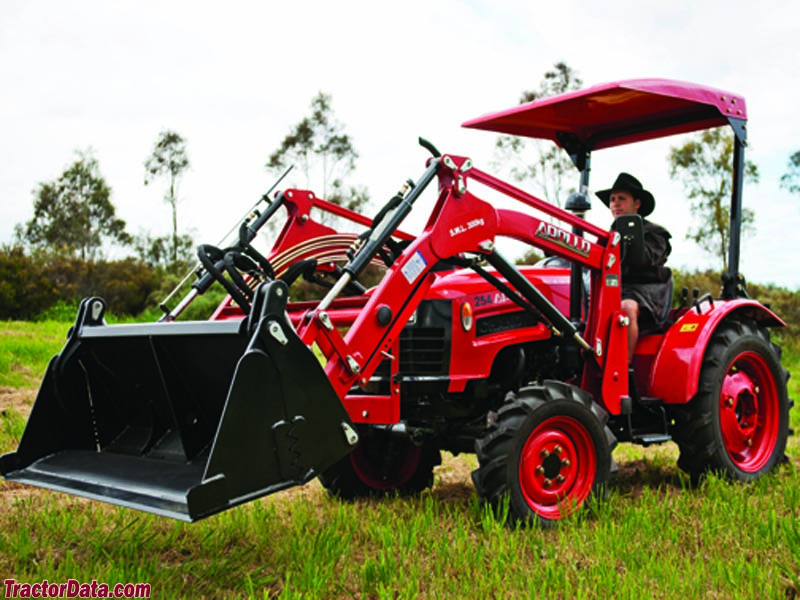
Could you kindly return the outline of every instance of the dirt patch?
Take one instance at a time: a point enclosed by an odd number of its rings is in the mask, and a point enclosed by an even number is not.
[[[8,387],[0,387],[0,414],[9,409],[14,410],[26,418],[30,412],[37,393],[35,389],[19,389]]]
[[[29,486],[7,481],[0,480],[0,506],[4,511],[17,502],[33,496],[40,495],[42,490]]]
[[[454,456],[448,453],[443,453],[442,458],[442,464],[435,469],[435,479],[437,487],[441,486],[457,484],[467,484],[471,485],[471,473],[477,466],[477,461],[474,456],[468,455],[464,455]]]
[[[286,502],[304,501],[317,502],[325,497],[325,490],[316,478],[306,485],[290,488],[267,497],[265,501],[285,503]]]
[[[468,498],[475,493],[470,474],[474,468],[475,461],[473,457],[463,455],[455,457],[447,453],[443,453],[442,464],[434,469],[435,477],[434,493],[443,498],[449,497]],[[300,500],[316,502],[324,498],[326,493],[324,489],[316,478],[306,485],[285,490],[269,496],[264,500],[277,503],[294,502]]]

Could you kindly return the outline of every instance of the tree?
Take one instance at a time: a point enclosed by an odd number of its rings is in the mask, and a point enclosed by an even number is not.
[[[788,171],[781,177],[780,184],[782,188],[794,194],[800,192],[800,150],[790,156],[788,166]]]
[[[168,269],[171,267],[182,268],[181,262],[188,263],[193,260],[194,242],[191,236],[187,234],[177,236],[177,263],[175,257],[175,238],[171,236],[153,236],[145,232],[133,238],[132,246],[140,261],[154,267],[163,267]]]
[[[505,135],[500,135],[496,143],[496,158],[493,162],[496,167],[507,169],[509,176],[521,183],[529,182],[537,187],[544,199],[560,207],[563,192],[565,175],[573,171],[574,166],[564,151],[554,144],[548,141]],[[518,104],[525,104],[535,100],[579,89],[584,84],[575,71],[564,62],[557,62],[553,68],[545,73],[538,89],[523,91]]]
[[[111,201],[111,189],[100,174],[97,160],[87,151],[77,153],[78,159],[65,170],[56,181],[40,183],[34,191],[34,217],[24,227],[18,226],[16,230],[18,239],[37,249],[60,252],[86,260],[93,260],[100,254],[104,240],[111,240],[124,245],[129,244],[132,239],[125,229],[125,221],[116,217],[115,208]]]
[[[145,185],[149,184],[154,179],[163,175],[168,176],[169,186],[163,200],[172,207],[172,238],[171,257],[173,262],[178,260],[181,242],[177,232],[177,206],[178,202],[177,191],[179,181],[183,173],[189,166],[189,161],[186,151],[186,143],[183,137],[173,131],[165,130],[160,133],[156,142],[152,153],[145,163]]]
[[[369,203],[369,195],[363,187],[355,187],[345,188],[344,179],[354,171],[358,154],[349,135],[345,133],[343,125],[334,118],[331,96],[320,91],[311,101],[311,115],[304,118],[292,128],[280,145],[270,156],[266,166],[267,170],[280,171],[292,164],[296,165],[304,175],[307,187],[312,187],[312,182],[318,184],[324,199],[357,211]]]
[[[727,271],[727,252],[730,236],[730,203],[732,188],[734,138],[727,127],[703,130],[696,134],[684,145],[671,148],[669,156],[670,174],[673,179],[680,179],[691,202],[690,210],[695,219],[695,226],[688,231],[686,237],[696,243],[704,250],[721,259],[723,271]],[[758,168],[753,162],[745,160],[743,181],[757,182],[759,178]],[[744,208],[742,212],[742,234],[752,231],[754,227],[754,212],[750,209]]]

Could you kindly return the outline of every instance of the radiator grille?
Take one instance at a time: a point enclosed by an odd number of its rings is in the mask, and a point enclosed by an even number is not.
[[[401,333],[400,340],[400,372],[404,375],[429,375],[447,373],[447,368],[445,362],[449,355],[446,338],[446,329],[438,327],[405,328]]]
[[[539,322],[537,318],[529,313],[524,311],[516,311],[478,319],[476,325],[476,337],[480,337],[492,334],[510,330],[536,326]]]

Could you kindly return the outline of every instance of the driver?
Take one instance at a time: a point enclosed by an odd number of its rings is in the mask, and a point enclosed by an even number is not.
[[[622,264],[622,310],[629,316],[628,337],[629,360],[631,360],[638,340],[640,328],[646,328],[660,325],[672,301],[670,297],[672,275],[671,271],[665,264],[671,251],[670,239],[671,235],[666,229],[643,218],[650,215],[655,207],[654,196],[633,176],[624,172],[619,174],[611,188],[595,192],[601,201],[610,208],[613,217],[637,214],[642,217],[644,233],[644,260],[640,266]]]

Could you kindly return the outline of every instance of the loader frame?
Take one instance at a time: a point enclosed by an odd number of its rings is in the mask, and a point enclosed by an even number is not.
[[[399,386],[394,385],[389,396],[347,395],[353,386],[365,386],[380,363],[389,358],[395,374],[399,334],[436,278],[432,270],[439,263],[464,254],[474,254],[476,262],[487,261],[522,298],[527,309],[535,311],[549,321],[554,334],[575,343],[591,353],[603,374],[599,382],[583,382],[600,388],[606,409],[617,414],[627,393],[627,378],[620,375],[626,371],[627,360],[625,319],[620,309],[620,234],[606,231],[473,167],[469,158],[446,155],[431,160],[426,172],[405,201],[411,206],[435,173],[440,186],[437,203],[423,232],[397,259],[344,336],[332,324],[325,300],[304,315],[297,334],[309,345],[316,343],[327,359],[326,373],[354,421],[372,424],[394,424],[400,419]],[[532,286],[516,267],[495,249],[496,237],[514,238],[590,269],[593,292],[585,334],[578,333],[575,326]],[[593,241],[531,214],[494,207],[468,191],[470,180],[480,183],[541,213],[595,237]]]

